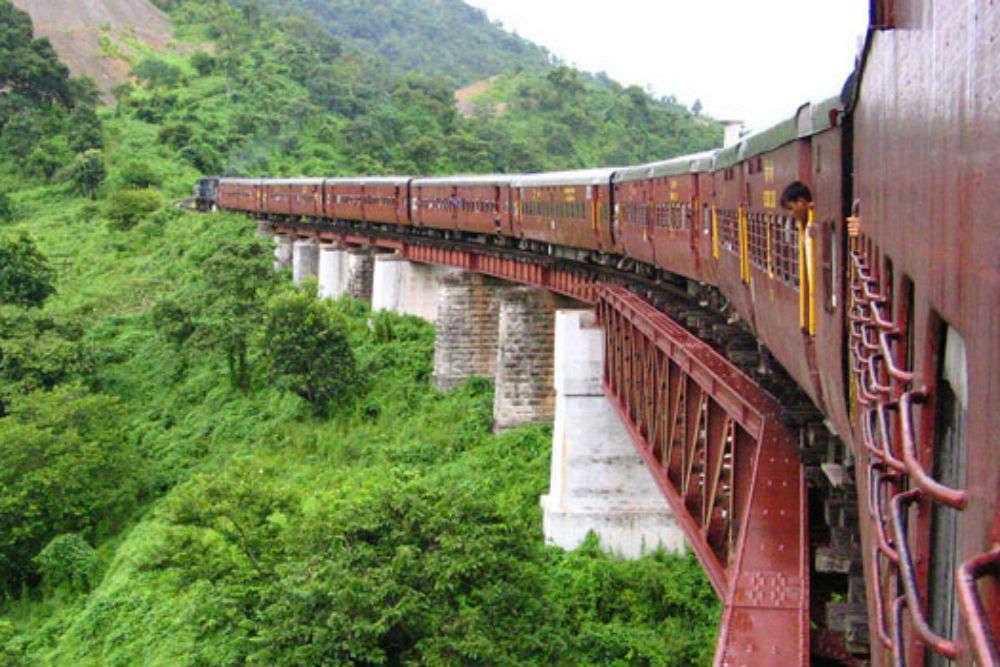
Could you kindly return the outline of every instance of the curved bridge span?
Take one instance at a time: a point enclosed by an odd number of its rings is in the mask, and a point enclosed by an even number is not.
[[[273,231],[298,238],[394,251],[405,260],[460,269],[555,292],[594,307],[605,337],[604,389],[724,606],[715,665],[809,665],[809,548],[805,478],[799,458],[799,432],[782,424],[779,401],[723,356],[633,290],[642,291],[642,284],[625,287],[633,276],[623,272],[583,266],[528,252],[512,252],[410,236],[337,231],[312,224],[276,222]]]

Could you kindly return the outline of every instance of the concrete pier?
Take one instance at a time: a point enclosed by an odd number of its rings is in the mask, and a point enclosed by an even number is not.
[[[293,248],[292,268],[293,274],[293,282],[297,285],[301,285],[303,279],[311,276],[315,278],[318,274],[319,254],[319,245],[315,239],[295,241]]]
[[[661,546],[670,551],[680,551],[684,545],[683,535],[621,422],[602,390],[604,337],[592,311],[559,310],[555,319],[555,355],[554,382],[556,393],[550,492],[541,498],[544,534],[547,542],[569,550],[577,547],[590,531],[594,531],[603,549],[626,558],[637,558]]]
[[[319,286],[318,294],[319,298],[337,299],[344,295],[347,290],[348,265],[347,252],[342,246],[335,244],[325,244],[320,246],[318,274]]]
[[[456,386],[473,374],[493,378],[496,370],[499,309],[499,292],[507,283],[479,274],[459,272],[442,275],[438,281],[440,287],[437,314],[433,383],[439,389],[446,390]]]
[[[402,314],[414,315],[436,324],[438,310],[439,296],[438,278],[458,270],[404,260],[399,254],[388,254],[375,256],[372,304],[372,310],[386,310]]]
[[[275,271],[292,268],[293,248],[295,240],[293,236],[284,234],[277,234],[273,237],[275,246],[274,255],[275,259],[274,264]]]
[[[404,312],[403,308],[406,298],[403,275],[407,262],[398,252],[384,254],[374,256],[372,297],[371,306],[374,311],[385,310],[400,313]]]

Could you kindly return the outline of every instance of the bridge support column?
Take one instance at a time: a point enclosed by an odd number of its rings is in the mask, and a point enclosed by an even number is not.
[[[255,235],[260,238],[273,238],[273,231],[272,226],[270,223],[263,221],[258,222]]]
[[[398,313],[414,315],[433,323],[437,322],[438,302],[438,278],[449,273],[454,273],[455,269],[414,262],[404,259],[398,254],[376,255],[374,269],[372,310],[386,310]]]
[[[403,284],[403,275],[405,266],[408,262],[398,253],[388,253],[374,256],[372,297],[371,306],[374,311],[385,310],[400,313],[404,312],[403,305],[405,301],[405,288]]]
[[[371,249],[355,249],[348,251],[347,262],[347,293],[353,298],[371,303],[374,267],[374,261]]]
[[[304,279],[311,276],[315,278],[318,274],[319,254],[319,245],[315,239],[295,241],[293,248],[292,268],[293,272],[293,281],[296,285],[300,285]]]
[[[551,421],[554,413],[555,395],[553,384],[553,356],[554,316],[558,297],[546,290],[529,287],[516,287],[503,291],[501,299],[495,383],[494,416],[494,431],[499,432],[521,424],[539,421]]]
[[[292,263],[294,239],[291,235],[283,234],[276,234],[273,238],[275,245],[274,258],[275,256],[274,266],[275,270],[292,269]]]
[[[499,308],[499,293],[505,283],[480,274],[460,272],[447,274],[437,279],[440,287],[437,314],[433,383],[438,389],[448,390],[473,375],[493,377],[496,369]]]
[[[347,252],[340,244],[320,245],[318,270],[319,288],[318,294],[319,298],[337,299],[347,292],[347,271],[348,265]]]
[[[680,551],[684,545],[683,534],[621,421],[602,390],[604,358],[604,331],[597,324],[593,310],[558,310],[555,319],[555,357],[554,380],[556,393],[550,492],[541,498],[545,542],[569,549],[577,547],[591,530],[596,534],[603,549],[627,558],[636,558],[661,546],[670,551]]]

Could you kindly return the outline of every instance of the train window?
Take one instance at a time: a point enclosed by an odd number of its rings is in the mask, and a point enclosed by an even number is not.
[[[717,209],[717,215],[722,245],[728,250],[735,253],[739,251],[739,238],[738,234],[739,220],[739,212],[733,209]]]
[[[707,236],[711,234],[711,214],[709,205],[707,203],[702,205],[702,220],[703,234]]]
[[[964,488],[966,473],[963,462],[967,459],[965,439],[969,394],[966,349],[963,337],[939,318],[935,317],[938,364],[935,393],[935,415],[933,472],[935,480],[953,488]],[[933,503],[931,521],[930,581],[928,594],[929,620],[934,631],[944,637],[954,637],[958,628],[958,612],[955,593],[954,574],[958,561],[960,538],[959,511],[939,503]],[[932,653],[928,664],[934,667],[944,667],[952,663]]]
[[[799,269],[798,226],[790,216],[776,216],[771,227],[771,238],[772,264],[775,277],[778,281],[797,289],[799,282]]]

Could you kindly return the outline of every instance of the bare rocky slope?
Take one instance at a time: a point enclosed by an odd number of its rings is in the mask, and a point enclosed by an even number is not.
[[[36,36],[48,37],[61,59],[70,69],[73,75],[90,75],[106,97],[111,88],[128,78],[131,67],[128,57],[130,50],[126,40],[140,41],[157,50],[165,49],[173,38],[170,21],[164,14],[146,0],[12,0],[13,4],[30,15],[34,23]]]

